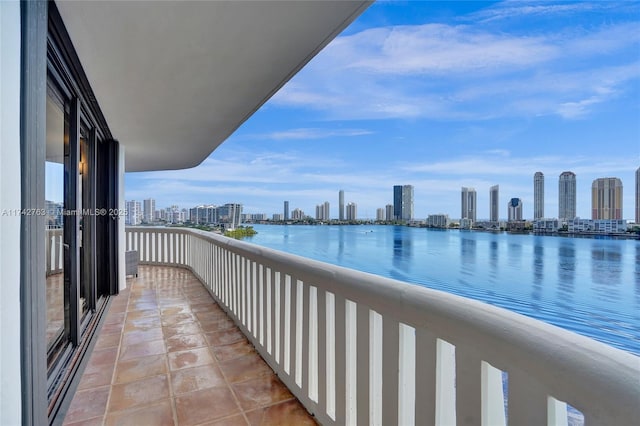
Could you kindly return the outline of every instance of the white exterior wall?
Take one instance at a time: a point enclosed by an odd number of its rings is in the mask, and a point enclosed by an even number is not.
[[[126,267],[125,252],[126,248],[125,237],[125,218],[123,215],[119,215],[118,220],[118,239],[119,243],[118,252],[118,277],[119,289],[122,290],[126,288]],[[119,185],[118,192],[118,209],[123,212],[126,207],[125,196],[125,148],[121,143],[118,152],[119,153],[118,164],[118,181]]]
[[[21,423],[21,386],[20,333],[20,216],[7,211],[21,208],[20,129],[20,45],[21,41],[20,26],[20,3],[16,1],[0,1],[0,243],[0,409],[0,424],[17,425]]]

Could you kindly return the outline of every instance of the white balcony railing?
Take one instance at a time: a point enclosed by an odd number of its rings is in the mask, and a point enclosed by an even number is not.
[[[587,425],[631,425],[640,420],[640,358],[585,337],[509,311],[450,294],[331,265],[199,231],[178,228],[127,228],[126,250],[137,250],[142,264],[182,266],[194,272],[291,391],[322,424],[479,425],[567,425],[567,403],[581,412]]]

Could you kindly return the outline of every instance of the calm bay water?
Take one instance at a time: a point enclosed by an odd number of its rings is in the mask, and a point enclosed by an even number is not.
[[[447,231],[393,226],[282,226],[256,225],[257,235],[246,240],[252,243],[330,263],[468,297],[508,309],[568,329],[633,353],[640,355],[640,241],[546,236],[499,234],[451,230]]]

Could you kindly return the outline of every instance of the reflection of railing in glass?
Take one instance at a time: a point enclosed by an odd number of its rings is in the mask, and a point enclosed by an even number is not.
[[[46,239],[45,248],[46,256],[45,254],[46,262],[46,273],[47,277],[54,274],[58,274],[63,272],[63,230],[59,228],[57,229],[48,229],[45,231]]]

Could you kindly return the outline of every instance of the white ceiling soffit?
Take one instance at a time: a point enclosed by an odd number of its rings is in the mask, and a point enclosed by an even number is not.
[[[314,56],[369,6],[367,1],[143,1],[58,1],[57,6],[113,136],[125,146],[127,172],[189,168],[198,165]]]

